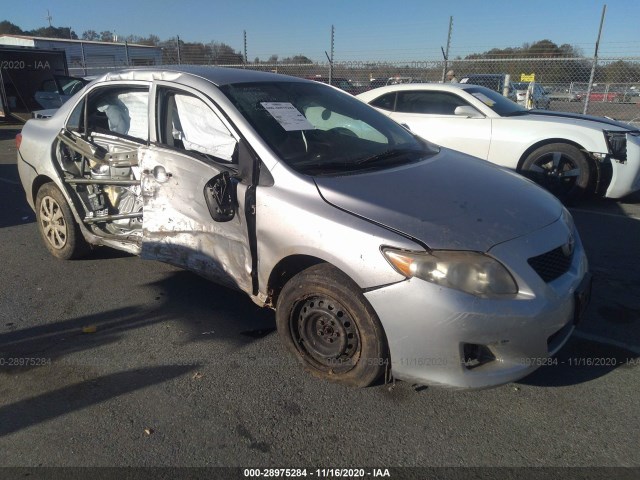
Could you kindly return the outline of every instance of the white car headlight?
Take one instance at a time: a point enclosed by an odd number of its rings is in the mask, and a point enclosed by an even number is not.
[[[416,277],[429,282],[463,291],[470,294],[481,297],[496,297],[516,294],[518,290],[515,280],[501,263],[491,257],[477,252],[457,251],[451,251],[413,252],[390,248],[383,248],[382,253],[396,271],[408,278]]]

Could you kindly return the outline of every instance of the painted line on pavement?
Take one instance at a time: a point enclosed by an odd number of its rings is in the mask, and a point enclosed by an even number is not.
[[[617,347],[623,349],[627,350],[635,354],[640,356],[640,346],[636,346],[615,340],[597,335],[575,330],[573,335],[579,338],[590,341]]]
[[[14,185],[20,185],[20,182],[7,179],[1,178],[0,176],[0,182],[9,184]]]

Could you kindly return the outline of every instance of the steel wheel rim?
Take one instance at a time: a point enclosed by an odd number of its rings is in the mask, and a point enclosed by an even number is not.
[[[531,178],[551,192],[557,195],[568,193],[575,185],[582,174],[582,170],[572,158],[560,152],[550,152],[535,159],[529,170],[531,174]]]
[[[361,347],[361,341],[358,329],[352,317],[342,305],[332,299],[321,296],[313,296],[298,302],[290,318],[290,327],[295,346],[306,361],[321,370],[342,373],[352,369],[359,359]]]
[[[51,196],[44,196],[40,204],[40,223],[44,236],[52,247],[58,250],[63,249],[67,242],[67,227],[61,207]]]

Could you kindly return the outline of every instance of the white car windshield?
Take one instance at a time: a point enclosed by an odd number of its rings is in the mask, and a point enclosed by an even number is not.
[[[527,114],[529,111],[522,106],[505,97],[497,92],[484,87],[477,86],[473,86],[466,89],[466,92],[482,102],[498,114],[502,116],[511,116]]]
[[[437,147],[428,144],[385,116],[356,99],[318,82],[270,82],[229,85],[220,87],[257,132],[282,160],[297,171],[310,174],[332,174],[363,169],[377,168],[417,161],[438,151]]]

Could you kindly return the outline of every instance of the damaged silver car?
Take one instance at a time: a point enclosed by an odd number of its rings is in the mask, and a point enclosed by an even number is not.
[[[590,283],[585,253],[570,215],[555,198],[531,182],[479,159],[428,143],[364,103],[326,84],[249,70],[197,67],[167,67],[110,73],[84,87],[51,118],[29,120],[17,139],[20,176],[46,247],[54,256],[64,259],[78,258],[100,244],[179,266],[247,293],[256,304],[275,308],[278,331],[284,343],[306,369],[319,376],[353,386],[368,386],[384,373],[414,382],[477,389],[515,381],[533,371],[567,342],[589,299]]]

